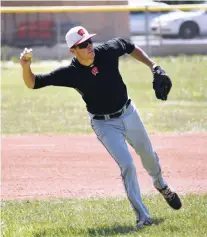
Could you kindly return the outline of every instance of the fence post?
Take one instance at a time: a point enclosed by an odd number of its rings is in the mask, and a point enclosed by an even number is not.
[[[162,31],[160,17],[159,20],[159,27],[160,31],[159,40],[159,46],[161,46],[163,44]],[[160,11],[160,15],[164,12]]]
[[[146,51],[149,56],[151,56],[151,49],[150,45],[149,32],[149,14],[148,7],[146,4],[145,9],[145,33],[146,47]]]
[[[60,44],[61,42],[61,28],[59,16],[59,13],[55,13],[56,23],[56,28],[57,26],[56,31],[56,35],[57,37],[56,36],[57,40],[56,45]],[[57,60],[60,61],[61,61],[61,57],[60,53],[61,53],[59,49],[59,47],[56,48],[58,48],[57,53]]]

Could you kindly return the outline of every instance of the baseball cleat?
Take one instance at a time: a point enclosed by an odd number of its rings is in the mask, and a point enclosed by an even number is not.
[[[171,208],[172,206],[172,208],[177,210],[181,208],[182,204],[180,199],[178,195],[176,194],[178,193],[173,192],[167,185],[165,188],[161,189],[157,189],[162,195],[169,205]]]
[[[142,229],[140,228],[144,228],[144,226],[149,226],[153,224],[152,219],[149,219],[144,221],[140,220],[137,220],[136,223],[137,228]]]

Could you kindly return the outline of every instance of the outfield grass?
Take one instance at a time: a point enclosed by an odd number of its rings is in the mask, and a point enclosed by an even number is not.
[[[179,57],[155,58],[156,62],[165,68],[165,69],[171,77],[173,82],[173,87],[167,102],[157,100],[152,89],[152,76],[147,67],[132,59],[127,58],[120,61],[120,68],[124,80],[128,87],[129,94],[139,110],[143,120],[149,132],[198,132],[207,131],[207,79],[206,75],[207,65],[207,56],[197,56],[191,57],[181,56]],[[21,66],[3,66],[2,73],[2,133],[6,134],[33,133],[91,133],[92,131],[88,123],[88,118],[84,103],[78,93],[72,89],[56,87],[49,87],[38,90],[33,90],[26,88],[21,77]],[[55,65],[41,67],[34,64],[33,69],[34,73],[47,72],[56,68],[59,64]]]
[[[196,196],[190,195],[183,197],[183,208],[178,211],[171,209],[161,197],[157,196],[144,197],[144,201],[152,214],[155,225],[139,230],[135,229],[135,216],[126,198],[83,199],[67,199],[32,201],[7,201],[3,203],[2,214],[2,233],[4,237],[78,237],[111,236],[116,237],[120,236],[135,237],[203,237],[207,236],[207,227],[206,223],[207,215],[206,211],[207,195]]]

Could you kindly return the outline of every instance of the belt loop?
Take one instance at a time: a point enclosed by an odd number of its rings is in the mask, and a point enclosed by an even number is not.
[[[127,104],[126,103],[123,109],[123,112],[125,112],[127,108]]]
[[[108,115],[104,115],[105,120],[109,120],[110,118],[110,116]]]
[[[122,114],[126,111],[131,101],[130,98],[126,103],[122,109]]]

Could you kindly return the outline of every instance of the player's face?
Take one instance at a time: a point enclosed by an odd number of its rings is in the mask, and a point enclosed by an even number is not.
[[[90,60],[94,59],[95,53],[94,55],[94,50],[92,41],[93,40],[89,39],[80,44],[72,48],[72,53],[83,60]]]

